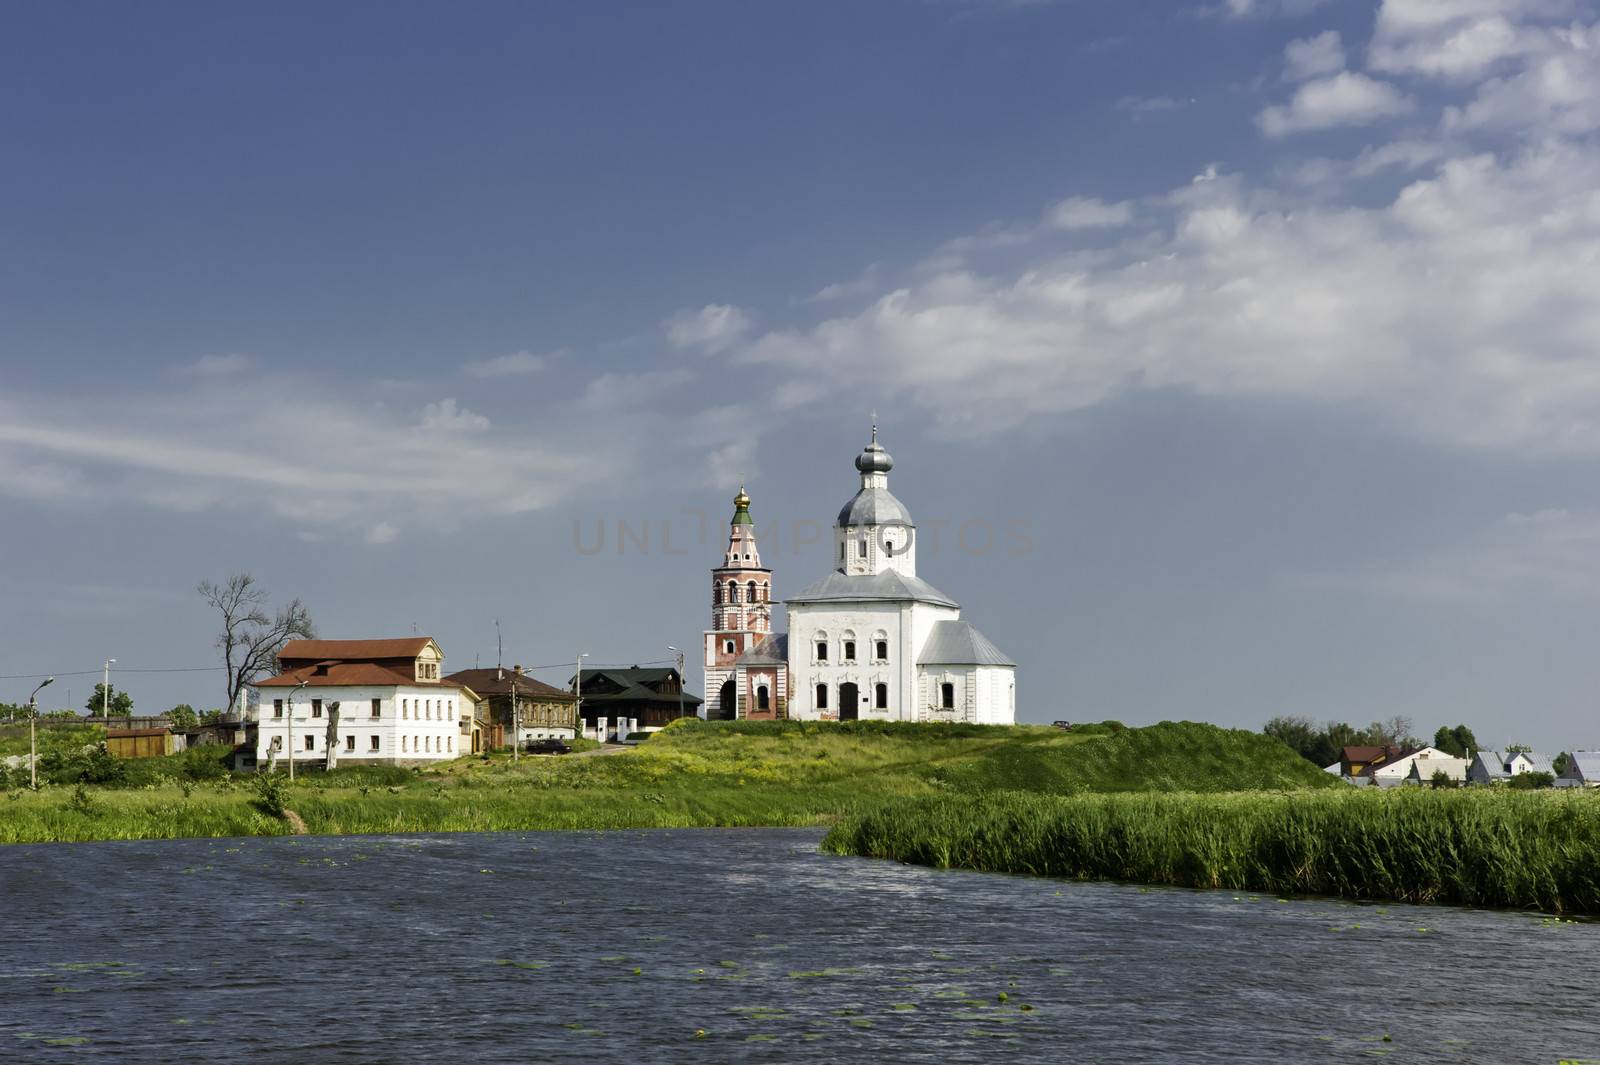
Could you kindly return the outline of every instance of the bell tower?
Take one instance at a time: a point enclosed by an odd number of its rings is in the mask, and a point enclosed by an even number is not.
[[[704,659],[707,718],[736,718],[736,660],[771,634],[771,571],[761,564],[749,499],[742,485],[736,498],[723,563],[712,570],[711,593],[712,627],[705,632]]]

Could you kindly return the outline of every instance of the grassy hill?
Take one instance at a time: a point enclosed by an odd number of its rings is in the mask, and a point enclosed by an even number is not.
[[[303,774],[284,799],[314,833],[346,833],[827,824],[887,800],[1000,791],[1066,796],[1091,791],[1212,791],[1324,787],[1337,783],[1277,741],[1257,734],[1184,721],[1131,730],[1114,723],[1078,726],[1071,733],[1044,727],[778,722],[710,723],[686,720],[622,754],[586,757],[462,759],[420,771],[373,766]],[[140,766],[137,787],[87,789],[87,803],[60,787],[37,795],[13,792],[0,821],[0,842],[278,833],[287,827],[263,812],[251,782],[226,778],[187,783],[199,771],[178,757]]]

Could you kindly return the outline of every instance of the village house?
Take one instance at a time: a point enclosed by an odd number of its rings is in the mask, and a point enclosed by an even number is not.
[[[253,747],[258,767],[292,756],[296,762],[324,763],[331,743],[339,761],[366,764],[420,764],[454,758],[470,749],[476,733],[482,743],[477,694],[464,684],[442,678],[443,651],[431,637],[419,636],[399,639],[290,641],[278,654],[278,675],[256,682]]]
[[[1581,786],[1593,788],[1600,787],[1600,751],[1574,751],[1570,755],[1566,766],[1557,781],[1558,786],[1569,787]]]
[[[1446,781],[1453,785],[1460,785],[1467,782],[1470,763],[1468,759],[1441,754],[1434,757],[1413,759],[1405,782],[1414,785],[1429,786],[1435,783],[1436,776],[1442,773]]]
[[[647,732],[656,731],[680,717],[697,717],[702,699],[684,691],[681,675],[673,668],[632,668],[592,668],[581,671],[581,715],[585,734],[594,734],[603,739],[614,736],[622,740],[631,731]]]
[[[1436,748],[1429,746],[1408,751],[1368,767],[1366,774],[1373,784],[1382,787],[1400,786],[1418,774],[1423,781],[1430,780],[1435,769],[1442,769],[1449,775],[1459,770],[1460,779],[1465,780],[1465,759],[1457,759]],[[1461,763],[1460,767],[1455,766],[1456,761]]]
[[[705,631],[705,690],[713,703],[707,716],[723,719],[794,718],[816,720],[936,721],[1010,725],[1015,721],[1015,662],[961,616],[960,604],[917,576],[916,528],[906,507],[889,491],[888,476],[894,461],[879,443],[875,426],[868,446],[854,459],[860,486],[836,516],[833,539],[837,557],[833,572],[784,601],[788,633],[772,632],[772,574],[761,565],[747,493],[740,490],[722,565],[712,570],[712,629]]]
[[[1508,750],[1503,752],[1490,750],[1476,752],[1468,771],[1467,778],[1470,783],[1479,784],[1503,783],[1515,776],[1530,772],[1542,772],[1554,775],[1549,759],[1537,752]]]
[[[537,680],[524,673],[521,664],[510,667],[477,668],[449,674],[445,679],[465,686],[478,695],[487,709],[488,730],[483,741],[484,749],[494,749],[515,742],[520,745],[539,739],[553,738],[570,739],[578,736],[579,722],[576,710],[577,698],[573,693]]]
[[[1335,766],[1328,767],[1328,771],[1335,772],[1348,779],[1370,779],[1370,768],[1400,756],[1402,752],[1399,747],[1378,745],[1349,745],[1342,749],[1340,762]]]

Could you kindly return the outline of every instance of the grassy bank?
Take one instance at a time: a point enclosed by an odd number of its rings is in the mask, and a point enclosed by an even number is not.
[[[314,833],[363,833],[831,824],[847,814],[889,800],[1009,789],[1050,795],[1105,791],[1324,787],[1335,782],[1273,739],[1203,724],[1170,723],[1134,730],[1111,724],[1080,726],[1070,733],[1048,728],[798,723],[684,723],[623,754],[589,757],[461,759],[425,770],[351,766],[331,774],[303,773],[284,799]],[[191,755],[133,763],[118,781],[84,785],[82,797],[66,783],[35,794],[14,787],[0,803],[0,843],[282,833],[288,825],[266,814],[246,777],[232,777],[209,755]]]
[[[1531,909],[1566,914],[1600,914],[1600,796],[1581,793],[1344,789],[1219,795],[1179,794],[1054,796],[1018,793],[899,800],[859,813],[833,828],[823,844],[826,850],[938,867],[1260,892]]]

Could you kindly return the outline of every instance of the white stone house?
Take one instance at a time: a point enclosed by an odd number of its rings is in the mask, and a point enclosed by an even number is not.
[[[468,752],[478,695],[465,685],[441,679],[443,652],[431,637],[374,640],[293,640],[278,654],[279,674],[256,683],[255,750],[258,768],[293,757],[296,763],[324,764],[330,741],[336,745],[340,764],[420,764],[451,759]],[[338,706],[338,722],[329,735],[335,702]]]
[[[1391,760],[1370,767],[1367,772],[1373,784],[1383,787],[1402,786],[1413,774],[1413,768],[1420,762],[1425,764],[1421,771],[1424,781],[1431,776],[1431,769],[1425,768],[1426,764],[1438,759],[1449,760],[1453,757],[1434,747],[1425,747],[1396,757]]]

